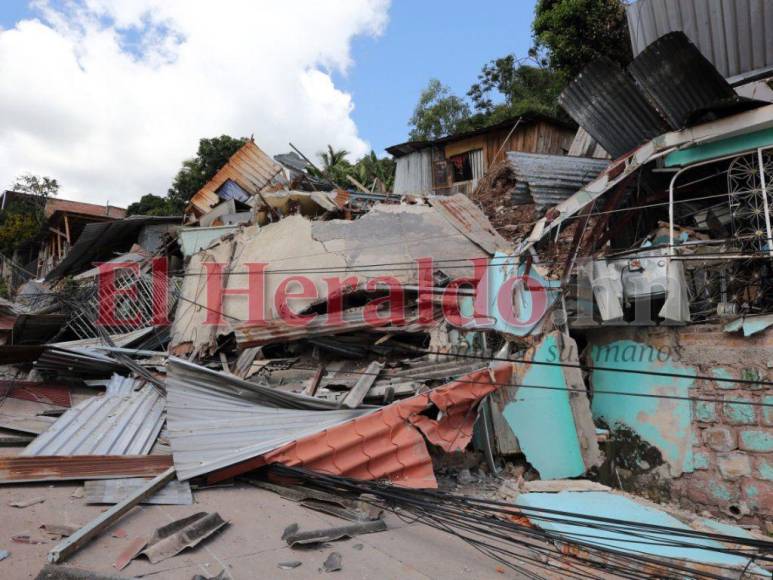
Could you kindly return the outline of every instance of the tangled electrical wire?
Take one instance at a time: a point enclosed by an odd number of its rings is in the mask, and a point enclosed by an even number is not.
[[[539,570],[557,573],[566,578],[597,578],[599,573],[614,577],[642,579],[655,577],[725,579],[770,577],[754,563],[773,563],[773,542],[564,511],[532,507],[432,490],[409,489],[378,482],[362,481],[314,472],[302,468],[274,465],[269,468],[271,473],[342,497],[356,497],[411,521],[419,522],[459,538],[499,563],[527,578],[543,578]],[[742,567],[656,556],[642,549],[646,545],[742,557],[748,563]],[[580,531],[559,533],[549,530],[549,523]]]

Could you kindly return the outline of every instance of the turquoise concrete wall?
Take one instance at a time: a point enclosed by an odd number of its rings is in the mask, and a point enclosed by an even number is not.
[[[617,424],[623,424],[659,450],[671,469],[671,476],[677,476],[684,472],[693,472],[694,460],[692,445],[692,415],[690,401],[606,394],[598,391],[617,391],[640,394],[688,396],[695,381],[690,378],[673,378],[658,376],[617,372],[624,369],[696,375],[696,368],[671,362],[670,357],[660,356],[669,360],[658,360],[657,351],[647,344],[628,340],[621,340],[599,345],[592,345],[590,352],[593,366],[610,368],[615,370],[593,370],[592,375],[593,394],[592,409],[595,420],[602,419],[612,428]]]
[[[526,458],[539,472],[542,479],[557,479],[583,475],[585,468],[578,438],[562,368],[558,366],[531,365],[518,383],[526,386],[518,389],[514,399],[504,407],[503,415],[517,439]],[[554,334],[547,336],[537,348],[533,357],[533,361],[559,362],[560,349]],[[529,388],[529,386],[563,387],[564,390]]]

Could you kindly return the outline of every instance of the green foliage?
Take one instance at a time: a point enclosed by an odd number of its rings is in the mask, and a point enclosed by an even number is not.
[[[58,194],[59,186],[57,180],[49,177],[26,174],[17,177],[11,187],[11,191],[28,194],[24,196],[11,197],[0,214],[0,253],[10,257],[16,249],[42,238],[46,232],[44,211],[47,197]]]
[[[184,207],[168,197],[162,197],[150,193],[143,196],[140,200],[129,205],[127,209],[127,216],[136,215],[163,216],[182,215]]]
[[[308,169],[309,173],[315,177],[329,180],[339,187],[347,189],[352,188],[354,184],[347,178],[350,176],[369,188],[375,184],[383,184],[387,191],[391,190],[394,180],[395,162],[390,158],[378,158],[374,151],[365,155],[352,165],[345,157],[350,153],[344,149],[336,150],[329,144],[327,150],[319,153],[322,162],[319,170],[313,167]]]
[[[562,77],[553,70],[543,66],[531,66],[516,59],[515,55],[511,54],[498,59],[493,60],[483,66],[477,83],[473,84],[467,94],[470,98],[477,114],[483,115],[490,124],[528,112],[538,112],[555,116],[559,114],[557,99],[564,85]],[[499,96],[499,103],[495,103],[494,94]]]
[[[247,140],[246,138],[236,139],[225,134],[218,137],[200,139],[196,157],[184,161],[182,167],[175,176],[172,186],[169,190],[167,196],[176,207],[184,207],[192,197],[228,160]]]
[[[56,179],[44,176],[38,176],[30,174],[25,174],[17,177],[14,183],[11,187],[11,190],[38,196],[45,198],[57,195],[59,190],[59,185]]]
[[[632,58],[624,4],[619,0],[539,0],[535,9],[535,17],[532,26],[537,50],[544,50],[550,67],[563,75],[567,82],[578,74],[586,64],[601,56],[605,56],[625,66]]]
[[[354,177],[361,183],[367,187],[372,187],[374,183],[379,184],[383,184],[384,191],[391,191],[394,182],[395,168],[395,161],[390,157],[378,158],[375,152],[372,151],[356,162],[353,168]],[[379,190],[377,186],[375,190]]]
[[[410,129],[409,138],[416,141],[436,139],[459,131],[460,126],[470,115],[469,105],[461,98],[452,94],[449,88],[436,79],[431,79],[426,87],[420,94],[419,101],[409,122]]]

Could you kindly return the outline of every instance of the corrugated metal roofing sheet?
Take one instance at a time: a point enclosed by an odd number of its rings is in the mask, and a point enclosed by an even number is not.
[[[20,455],[25,456],[98,455],[143,455],[149,452],[157,437],[163,423],[164,400],[155,387],[149,385],[138,391],[125,395],[108,395],[89,398],[66,412],[45,432],[35,439]]]
[[[516,152],[509,152],[506,157],[517,179],[513,203],[534,203],[541,209],[554,206],[572,195],[599,175],[609,164],[608,160],[583,157],[575,157],[559,155],[550,155]]]
[[[559,103],[574,120],[581,126],[614,158],[629,152],[645,142],[667,131],[667,125],[654,108],[637,88],[629,75],[609,59],[603,58],[590,63],[569,85],[559,96]]]
[[[628,70],[673,129],[680,129],[697,120],[707,112],[748,108],[756,106],[755,102],[738,96],[733,89],[716,69],[700,52],[682,31],[665,34],[651,44],[630,63]]]
[[[35,363],[35,368],[40,371],[47,372],[57,375],[75,375],[80,379],[99,378],[106,378],[117,372],[126,371],[125,366],[114,359],[94,349],[83,347],[64,348],[52,346],[47,346]]]
[[[266,186],[281,170],[281,166],[276,163],[250,139],[235,153],[231,156],[229,160],[192,198],[190,204],[199,215],[209,212],[211,208],[221,201],[217,191],[227,180],[231,180],[250,195],[254,195]]]
[[[161,474],[172,466],[172,459],[169,455],[115,456],[86,455],[80,456],[0,457],[0,483],[14,483],[44,481],[55,481],[155,476]]]
[[[179,479],[184,480],[254,458],[296,439],[362,415],[369,410],[336,410],[337,403],[318,400],[272,389],[237,379],[232,380],[221,374],[175,358],[170,358],[166,383],[167,391],[168,434]],[[277,408],[276,403],[290,403],[296,408]],[[324,406],[329,410],[308,410],[311,403],[318,409]]]
[[[84,483],[85,500],[87,504],[115,504],[134,494],[141,488],[147,484],[147,480],[142,478],[126,478],[122,479],[111,479],[88,481]],[[190,484],[173,479],[153,495],[144,499],[142,504],[165,505],[193,505],[193,499]]]
[[[126,209],[114,206],[81,202],[51,197],[46,200],[44,213],[47,219],[57,212],[65,212],[78,214],[102,218],[118,219],[126,217]]]
[[[497,232],[480,209],[465,195],[460,193],[450,196],[433,196],[428,198],[429,204],[443,216],[453,227],[487,252],[493,254],[501,250],[506,250],[510,248],[510,244]]]
[[[641,0],[627,5],[626,10],[634,57],[667,32],[682,30],[725,78],[773,66],[773,5],[767,0]]]
[[[57,405],[63,407],[70,407],[71,403],[70,390],[69,386],[62,384],[30,381],[0,380],[0,398],[8,397],[35,402]]]

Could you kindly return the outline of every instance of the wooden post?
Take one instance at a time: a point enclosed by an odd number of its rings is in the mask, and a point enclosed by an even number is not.
[[[56,563],[64,560],[86,545],[93,537],[107,529],[116,521],[136,505],[154,494],[172,480],[175,474],[175,468],[171,467],[150,481],[136,492],[107,510],[73,534],[59,543],[49,552],[48,557],[49,562]]]
[[[68,245],[71,245],[72,243],[70,231],[68,215],[64,213],[64,221],[66,237]]]

